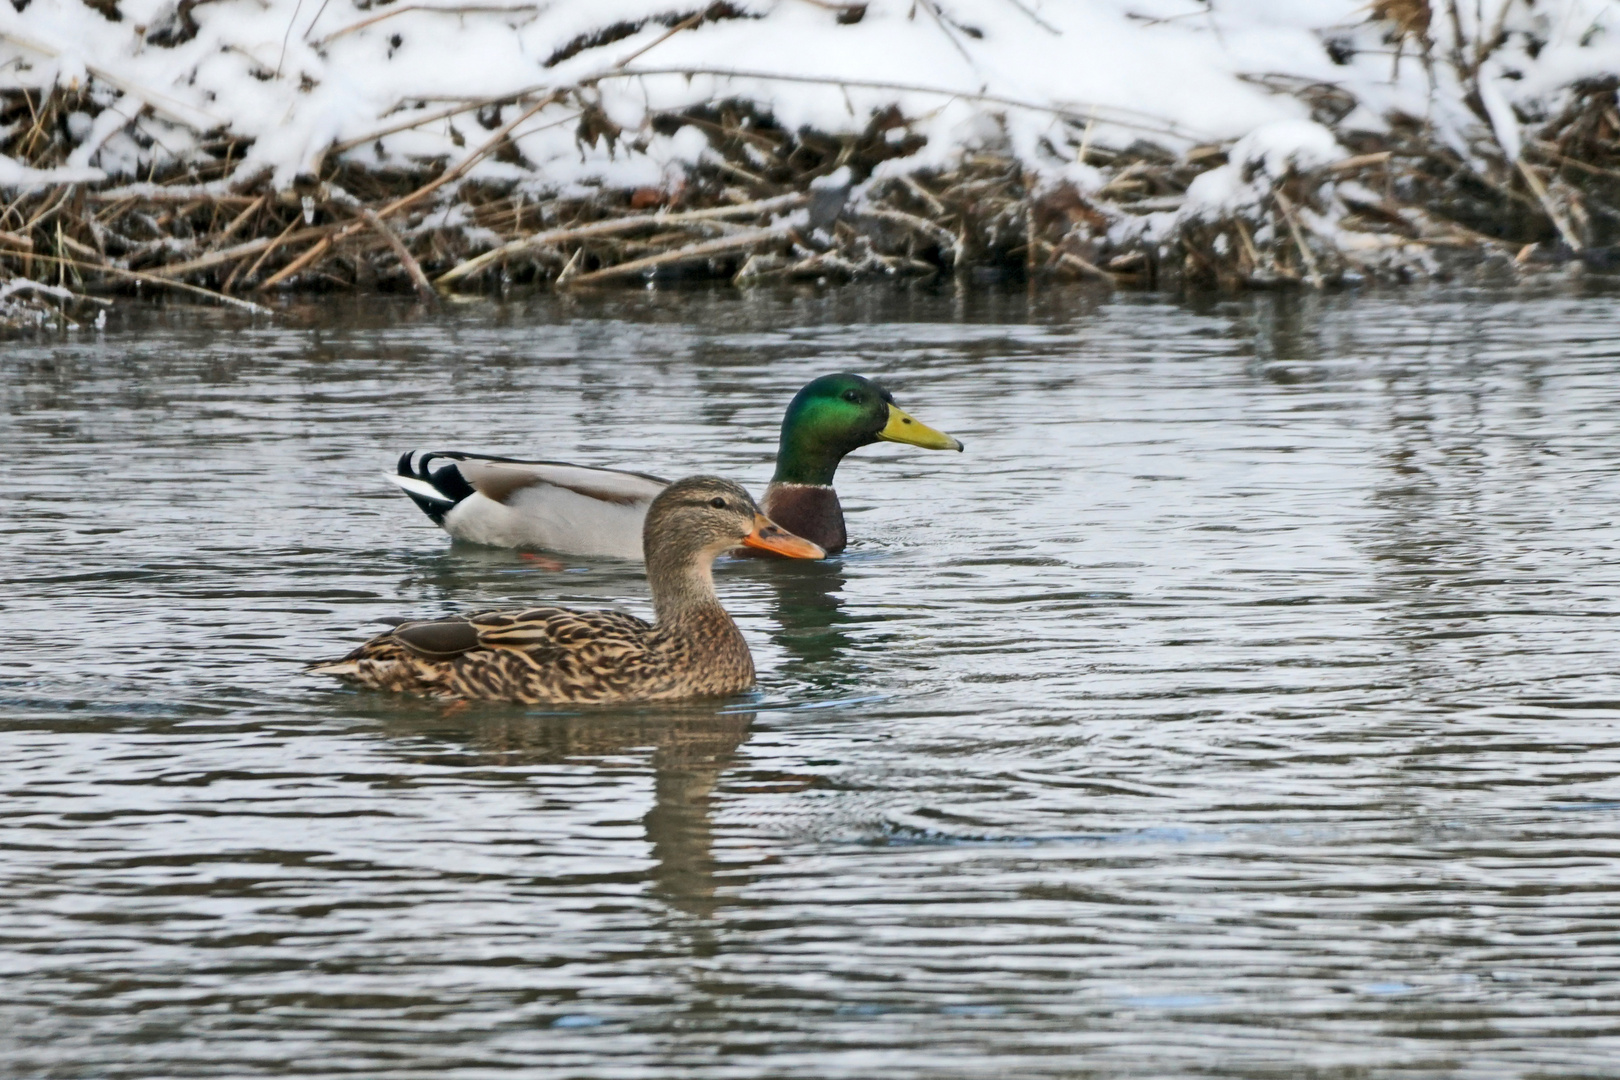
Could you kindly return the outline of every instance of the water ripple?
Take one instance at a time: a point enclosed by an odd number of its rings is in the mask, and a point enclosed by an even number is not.
[[[1273,296],[1182,306],[1144,297],[942,291],[568,296],[427,313],[379,301],[294,305],[272,326],[184,308],[142,310],[107,332],[12,343],[0,357],[0,405],[9,447],[0,572],[1,914],[0,1075],[59,1077],[601,1077],[1600,1076],[1620,1057],[1620,723],[1620,590],[1613,508],[1620,500],[1620,303],[1608,295]],[[826,564],[723,561],[716,576],[760,663],[760,690],[720,706],[566,710],[445,706],[336,689],[300,670],[375,631],[377,618],[546,599],[649,610],[636,568],[578,559],[556,573],[504,551],[455,548],[379,475],[412,444],[555,456],[676,473],[715,470],[763,486],[783,403],[809,376],[842,367],[886,376],[909,411],[968,442],[960,457],[879,445],[859,452],[839,472],[855,545]]]

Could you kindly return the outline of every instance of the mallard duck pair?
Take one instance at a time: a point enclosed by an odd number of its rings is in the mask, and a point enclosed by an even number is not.
[[[713,589],[712,564],[717,555],[740,545],[794,558],[819,558],[845,548],[847,530],[832,479],[845,454],[881,439],[936,449],[963,449],[959,442],[900,411],[887,390],[859,376],[842,374],[815,379],[794,397],[784,417],[776,468],[761,511],[743,487],[717,477],[697,476],[672,483],[636,472],[450,452],[407,452],[394,479],[430,517],[457,538],[502,546],[539,546],[570,555],[644,556],[657,619],[651,624],[623,613],[550,607],[486,612],[450,619],[404,623],[366,642],[341,660],[312,665],[311,670],[364,686],[450,699],[546,703],[620,703],[735,694],[754,685],[754,668],[747,645]]]

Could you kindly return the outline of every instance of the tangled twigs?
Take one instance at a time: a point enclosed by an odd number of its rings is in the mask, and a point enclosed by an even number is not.
[[[268,291],[303,270],[328,252],[333,246],[334,238],[331,230],[320,230],[324,233],[319,240],[290,263],[267,279],[257,287],[259,291]],[[341,234],[345,236],[356,230],[357,226],[351,225],[344,229]]]
[[[1307,242],[1298,220],[1298,215],[1293,205],[1284,192],[1279,189],[1274,192],[1274,197],[1285,219],[1296,246],[1307,269],[1308,279],[1313,287],[1320,289],[1324,287],[1325,282],[1318,263]]]
[[[22,278],[0,281],[0,328],[15,330],[43,327],[52,323],[69,327],[78,326],[67,313],[72,309],[88,306],[105,308],[111,306],[111,301],[74,292],[68,289]],[[105,318],[104,313],[98,311],[98,319]]]
[[[437,302],[438,296],[419,264],[399,237],[375,211],[366,208],[361,210],[361,215],[369,226],[383,238],[394,251],[409,275],[420,299],[427,303],[432,304]]]
[[[731,253],[786,239],[792,230],[784,226],[773,228],[762,228],[715,240],[689,245],[676,250],[615,265],[571,278],[571,284],[586,284],[617,277],[631,276],[667,265]]]
[[[394,200],[379,210],[366,212],[380,225],[382,219],[412,206],[447,184],[465,175],[473,166],[500,146],[517,126],[547,106],[561,99],[561,93],[552,93],[536,103],[499,129],[492,137],[454,168],[450,169],[406,195]],[[363,215],[360,220],[328,234],[288,265],[257,287],[262,291],[269,290],[295,275],[329,252],[337,242],[343,240],[369,223]],[[432,290],[421,270],[407,253],[403,262],[417,287]],[[389,232],[390,240],[398,240]],[[422,284],[417,285],[418,276]]]
[[[295,242],[307,235],[317,234],[320,230],[308,230],[305,234],[293,233],[282,238],[261,238],[239,244],[229,248],[217,250],[184,262],[158,267],[151,271],[152,276],[167,278],[181,277],[259,253],[271,251],[282,243]]]
[[[1188,143],[1183,130],[1128,113],[1042,106],[989,95],[954,95],[1007,113],[1040,108],[1053,124],[1033,163],[993,134],[943,167],[916,168],[926,126],[892,105],[842,133],[788,127],[750,100],[713,97],[648,117],[639,130],[619,126],[595,91],[610,80],[681,77],[814,83],[927,95],[945,92],[908,84],[782,76],[740,70],[628,67],[635,56],[568,87],[540,87],[388,115],[374,135],[333,145],[301,175],[279,190],[244,142],[214,131],[192,156],[130,182],[81,182],[83,160],[64,133],[90,117],[98,138],[115,129],[133,138],[154,122],[151,109],[112,110],[87,90],[0,91],[0,151],[42,181],[0,197],[0,273],[75,289],[155,285],[262,312],[230,294],[283,287],[408,289],[428,301],[440,290],[536,283],[572,286],[681,273],[748,282],[973,273],[977,278],[1051,276],[1109,287],[1324,288],[1365,277],[1409,278],[1446,272],[1467,257],[1528,274],[1539,265],[1620,261],[1620,76],[1576,84],[1557,116],[1495,132],[1483,123],[1471,149],[1440,145],[1423,122],[1395,117],[1383,132],[1332,130],[1299,159],[1287,144]],[[680,135],[689,147],[657,184],[636,188],[578,186],[560,192],[525,155],[530,133],[570,122],[581,147],[608,145],[617,156],[646,153],[652,139]],[[362,143],[472,111],[489,135],[475,148],[458,141],[456,156],[378,166],[369,153],[344,156]],[[1376,9],[1416,40],[1422,4],[1388,4]],[[1322,86],[1274,79],[1263,85],[1319,106]],[[1133,132],[1128,146],[1099,137],[1098,124]],[[1463,75],[1478,82],[1495,69],[1476,57]],[[672,37],[698,25],[690,14],[668,23]],[[1332,88],[1334,115],[1343,116],[1345,91]]]
[[[487,141],[458,165],[408,195],[389,204],[378,212],[378,216],[385,218],[418,202],[446,184],[462,177],[475,165],[493,152],[504,143],[516,127],[546,107],[563,99],[565,94],[560,91],[548,95],[531,106],[514,119],[504,125]]]
[[[197,286],[106,264],[96,264],[63,257],[36,255],[37,259],[64,267],[110,274],[133,281],[183,291],[206,298],[212,301],[260,315],[273,314],[269,309],[254,303]]]
[[[477,273],[497,261],[565,242],[602,237],[652,227],[666,227],[738,217],[759,216],[794,208],[808,201],[808,196],[796,193],[742,204],[689,212],[635,215],[545,231],[513,241],[453,267],[437,279],[437,284],[445,286]]]

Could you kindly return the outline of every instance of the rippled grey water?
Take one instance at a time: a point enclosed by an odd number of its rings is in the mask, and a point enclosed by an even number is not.
[[[461,306],[438,316],[373,300],[294,308],[273,325],[185,309],[0,350],[5,450],[0,675],[0,1074],[37,1077],[578,1077],[1611,1076],[1620,1070],[1620,533],[1620,302],[1613,297],[1424,293],[1323,299],[1263,297],[1193,308],[1147,298],[847,292],[811,295],[656,294]],[[718,576],[760,662],[759,694],[731,705],[567,715],[491,706],[461,712],[336,688],[297,670],[358,640],[376,617],[546,598],[647,609],[635,568],[573,560],[562,573],[504,551],[454,549],[381,475],[413,444],[541,454],[664,472],[720,471],[762,488],[783,403],[810,376],[844,368],[886,376],[910,412],[966,439],[961,457],[887,446],[860,451],[839,473],[856,543],[827,564],[733,561]]]

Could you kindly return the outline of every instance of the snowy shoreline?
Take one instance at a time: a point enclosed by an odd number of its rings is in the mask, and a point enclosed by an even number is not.
[[[1323,287],[1348,280],[1434,278],[1467,261],[1525,272],[1545,263],[1607,264],[1620,226],[1620,5],[1611,0],[1379,0],[950,0],[740,0],[687,9],[638,0],[466,4],[315,0],[16,0],[0,6],[0,189],[7,193],[0,242],[8,277],[89,287],[170,286],[223,298],[279,288],[450,288],[539,279],[564,285],[693,273],[755,281],[939,274],[980,266],[1138,287]]]

